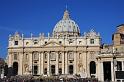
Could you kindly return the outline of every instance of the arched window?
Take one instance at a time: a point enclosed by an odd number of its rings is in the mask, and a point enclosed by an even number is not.
[[[96,72],[96,65],[94,61],[91,61],[90,64],[90,74],[95,74]]]

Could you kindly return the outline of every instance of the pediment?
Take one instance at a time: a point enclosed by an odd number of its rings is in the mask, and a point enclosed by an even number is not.
[[[43,47],[51,47],[56,46],[54,47],[58,46],[62,46],[61,47],[64,45],[58,43],[54,41],[51,41],[43,45]]]

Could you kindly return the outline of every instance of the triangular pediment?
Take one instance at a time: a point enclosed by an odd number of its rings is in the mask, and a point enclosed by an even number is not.
[[[58,43],[54,41],[51,41],[43,45],[43,47],[47,47],[58,46],[63,46],[63,45]]]

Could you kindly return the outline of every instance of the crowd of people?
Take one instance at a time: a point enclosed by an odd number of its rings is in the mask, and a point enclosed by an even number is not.
[[[7,78],[9,77],[7,77],[0,79],[0,82],[98,82],[98,80],[96,79],[84,79],[80,78],[76,79],[72,78],[63,78],[49,77],[44,77],[40,78],[42,77],[28,76],[13,76],[11,77]]]

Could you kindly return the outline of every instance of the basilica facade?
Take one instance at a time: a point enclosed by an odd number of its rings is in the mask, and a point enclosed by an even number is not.
[[[104,81],[105,80],[103,62],[107,60],[107,61],[111,61],[110,65],[113,65],[113,54],[111,53],[102,53],[102,51],[105,52],[106,48],[104,45],[102,49],[101,46],[101,39],[100,34],[91,29],[89,32],[85,32],[82,34],[80,33],[80,29],[76,22],[72,20],[68,11],[69,10],[65,10],[63,17],[55,26],[51,35],[48,32],[48,36],[45,36],[44,33],[40,33],[38,37],[34,37],[32,33],[30,37],[25,37],[24,35],[17,32],[14,34],[9,36],[8,50],[8,54],[7,59],[8,67],[12,67],[15,71],[14,72],[15,75],[30,75],[28,74],[35,75],[45,75],[49,76],[54,75],[79,75],[83,78],[88,78],[93,77],[97,78],[102,81]],[[113,71],[112,67],[111,75],[110,79],[114,81]],[[110,47],[107,48],[113,49],[113,45],[107,45]]]

